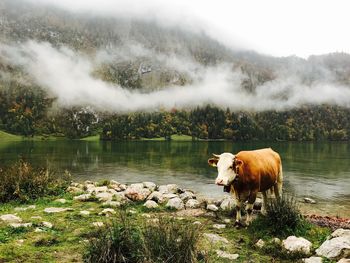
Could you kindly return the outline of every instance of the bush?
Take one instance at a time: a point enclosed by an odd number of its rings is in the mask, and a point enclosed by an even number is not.
[[[145,243],[146,253],[151,262],[183,263],[184,262],[189,263],[196,262],[196,246],[199,239],[200,233],[197,227],[189,223],[183,223],[174,219],[160,218],[157,224],[148,225],[144,230],[143,234]]]
[[[268,235],[284,237],[292,234],[296,234],[300,229],[304,227],[304,223],[305,223],[299,210],[296,202],[293,197],[284,196],[279,200],[273,199],[268,201],[266,209],[266,215],[259,215],[257,219],[252,223],[251,229]]]
[[[48,195],[58,195],[64,192],[69,185],[69,181],[70,177],[69,173],[65,173],[65,175],[61,177],[56,176],[54,173],[47,168],[34,168],[28,163],[22,160],[21,160],[10,166],[2,168],[0,168],[0,202],[7,202],[13,200],[18,200],[23,202]]]
[[[155,222],[151,224],[147,224],[143,221],[139,222],[139,226],[137,226],[137,220],[126,215],[125,212],[121,212],[118,218],[114,221],[112,225],[93,234],[90,239],[84,258],[85,262],[109,263],[126,262],[132,263],[147,262],[189,263],[196,262],[196,248],[200,235],[197,227],[192,224],[180,222],[173,219],[160,218]]]

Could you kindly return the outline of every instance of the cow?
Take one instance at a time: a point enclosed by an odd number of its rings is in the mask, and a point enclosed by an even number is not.
[[[278,200],[282,194],[283,175],[282,170],[282,163],[279,154],[269,148],[249,151],[241,151],[235,155],[226,152],[219,155],[213,154],[215,157],[208,160],[208,164],[213,167],[217,167],[218,173],[215,183],[220,186],[224,186],[224,191],[229,192],[236,198],[236,225],[241,225],[241,208],[244,202],[248,201],[246,208],[247,214],[246,225],[249,225],[252,219],[251,215],[258,191],[261,192],[263,197],[263,202],[261,212],[266,213],[267,192],[270,188],[273,192]]]

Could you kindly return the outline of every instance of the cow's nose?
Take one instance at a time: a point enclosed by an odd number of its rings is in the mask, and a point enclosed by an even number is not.
[[[216,179],[216,182],[214,182],[218,185],[222,185],[223,183],[223,179]]]

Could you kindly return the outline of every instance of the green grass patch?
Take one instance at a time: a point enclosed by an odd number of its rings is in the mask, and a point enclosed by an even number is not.
[[[79,139],[83,141],[95,142],[100,141],[100,135],[92,135],[94,136],[90,136],[83,138]]]

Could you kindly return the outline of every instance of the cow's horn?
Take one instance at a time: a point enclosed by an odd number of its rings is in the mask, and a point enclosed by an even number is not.
[[[219,159],[220,157],[221,156],[213,153],[212,154],[214,157]]]

